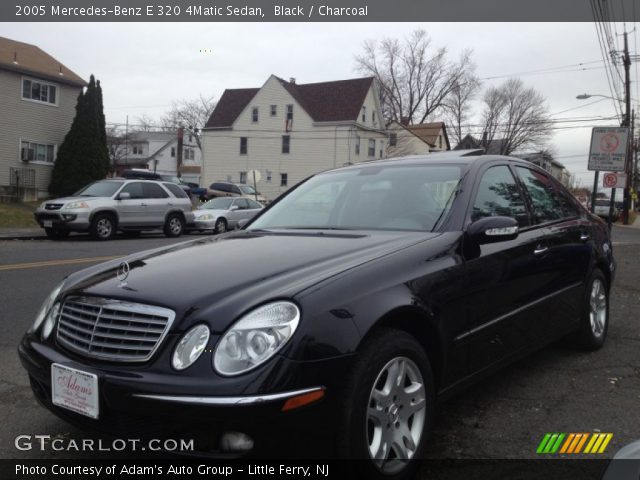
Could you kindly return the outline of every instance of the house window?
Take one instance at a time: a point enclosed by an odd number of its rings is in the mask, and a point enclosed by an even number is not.
[[[248,141],[247,137],[241,137],[240,140],[240,154],[247,154],[248,146]]]
[[[132,153],[135,155],[143,155],[143,148],[142,146],[134,145],[132,148]]]
[[[22,86],[22,98],[24,99],[55,105],[57,105],[57,86],[37,80],[27,79],[23,79]]]
[[[290,152],[290,137],[289,135],[286,135],[282,136],[282,153],[285,154],[289,154]]]
[[[355,153],[356,155],[360,155],[360,137],[358,136],[356,136],[355,145]]]
[[[277,105],[270,105],[270,116],[273,117],[277,115]]]
[[[270,183],[271,181],[272,183],[272,171],[268,170],[266,172],[266,181]]]
[[[281,187],[286,187],[288,183],[288,174],[286,173],[281,173]]]
[[[397,134],[395,133],[391,133],[389,139],[389,145],[392,146],[396,146],[397,144]]]
[[[22,161],[32,161],[48,163],[53,163],[55,159],[55,145],[26,141],[21,141],[20,157]]]
[[[176,154],[176,147],[171,147],[171,157],[174,158],[175,158]]]
[[[253,123],[257,123],[259,118],[259,111],[258,107],[253,107],[252,110],[252,121]]]
[[[293,120],[293,105],[291,104],[289,105],[287,105],[287,120]]]
[[[185,147],[183,150],[184,154],[183,153],[183,158],[186,160],[194,160],[195,158],[195,154],[194,149],[189,147]]]
[[[362,109],[362,122],[365,123],[366,121],[366,106],[363,106]]]
[[[376,122],[376,116],[375,111],[372,111],[372,122],[375,126]]]
[[[246,184],[247,182],[247,173],[246,171],[242,171],[238,173],[240,177],[239,183]]]
[[[369,139],[368,150],[368,156],[371,157],[375,157],[375,139]]]

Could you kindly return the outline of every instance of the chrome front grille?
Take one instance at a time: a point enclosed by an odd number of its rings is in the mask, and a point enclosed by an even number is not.
[[[170,328],[176,315],[173,311],[165,308],[96,297],[72,297],[65,300],[58,320],[57,339],[60,344],[70,350],[88,357],[119,362],[141,362],[149,360],[159,347]]]

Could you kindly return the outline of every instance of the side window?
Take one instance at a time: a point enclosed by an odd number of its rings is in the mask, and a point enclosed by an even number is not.
[[[188,198],[188,197],[186,193],[182,188],[177,185],[173,183],[163,183],[163,184],[175,197],[180,198]]]
[[[570,193],[561,186],[556,185],[556,192],[562,208],[565,217],[569,218],[573,217],[577,217],[582,215],[582,209],[579,205],[578,200]]]
[[[129,193],[131,199],[140,199],[145,198],[143,191],[142,182],[133,182],[126,185],[121,191],[121,193]]]
[[[258,202],[252,200],[248,200],[250,209],[257,209],[262,208],[262,205]]]
[[[471,216],[472,221],[491,216],[505,216],[515,218],[520,226],[527,226],[529,222],[527,211],[522,197],[519,191],[515,180],[511,172],[507,166],[502,165],[489,168],[483,175],[479,185]]]
[[[152,183],[143,183],[142,187],[144,198],[157,199],[166,198],[170,197],[169,196],[166,191],[163,190],[158,184]]]
[[[536,223],[543,223],[563,218],[563,212],[561,204],[549,177],[537,171],[524,167],[516,167],[516,170],[524,185],[532,202]]]
[[[248,202],[246,198],[240,198],[235,201],[234,205],[238,207],[240,210],[244,210],[249,208],[249,206]]]
[[[230,191],[233,193],[241,195],[242,193],[239,187],[235,185],[232,185],[229,190]]]

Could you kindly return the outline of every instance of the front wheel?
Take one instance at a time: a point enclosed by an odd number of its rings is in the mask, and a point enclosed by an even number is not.
[[[101,241],[110,240],[115,235],[116,229],[116,224],[113,216],[109,214],[96,214],[91,223],[90,232],[94,239],[101,240]]]
[[[346,388],[343,415],[344,432],[340,432],[338,440],[339,455],[344,458],[358,458],[368,460],[358,465],[363,471],[358,473],[368,478],[405,479],[414,474],[418,466],[416,460],[422,457],[431,428],[435,401],[433,377],[428,359],[421,345],[410,335],[402,331],[391,329],[380,329],[362,346]]]
[[[185,225],[182,216],[174,213],[169,215],[166,220],[164,228],[164,232],[167,237],[178,237],[183,233]]]
[[[583,303],[583,308],[578,329],[575,335],[575,340],[578,347],[583,350],[592,351],[596,350],[602,347],[605,343],[608,331],[609,315],[609,289],[604,275],[601,271],[596,269],[592,274],[588,282],[585,291]]]
[[[214,233],[217,234],[223,233],[227,231],[227,224],[225,219],[223,218],[218,218],[216,221],[214,229]]]

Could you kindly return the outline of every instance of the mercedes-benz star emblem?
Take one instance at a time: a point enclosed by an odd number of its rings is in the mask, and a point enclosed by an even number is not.
[[[116,275],[118,280],[120,280],[120,282],[124,282],[128,277],[130,272],[130,268],[129,264],[125,261],[122,261],[118,267]]]

